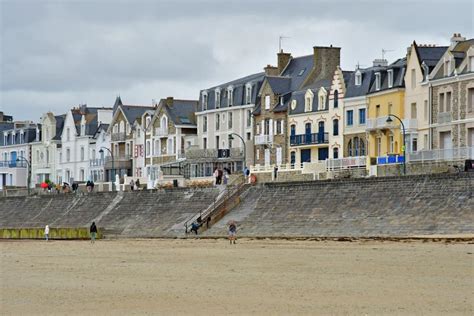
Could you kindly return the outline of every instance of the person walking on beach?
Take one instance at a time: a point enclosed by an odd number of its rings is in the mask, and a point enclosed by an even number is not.
[[[231,221],[229,224],[229,226],[228,231],[230,244],[236,244],[236,235],[237,229],[236,225],[234,221]]]
[[[94,244],[95,242],[97,232],[97,228],[95,223],[94,221],[90,227],[90,233],[91,243]]]
[[[44,231],[44,236],[46,241],[49,241],[49,225],[46,225]]]

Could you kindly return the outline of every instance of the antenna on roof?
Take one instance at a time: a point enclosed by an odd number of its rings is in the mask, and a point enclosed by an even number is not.
[[[291,38],[286,36],[280,35],[279,38],[279,48],[278,52],[281,52],[282,51],[281,47],[282,41],[282,39],[286,39]]]
[[[395,51],[393,50],[387,50],[382,48],[382,59],[386,59],[384,58],[386,53],[389,52]]]

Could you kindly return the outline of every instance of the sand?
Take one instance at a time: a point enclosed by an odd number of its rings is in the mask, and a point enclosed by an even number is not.
[[[136,315],[250,315],[472,315],[474,300],[474,245],[469,243],[415,242],[349,242],[265,240],[239,240],[237,245],[231,247],[226,240],[102,240],[93,245],[86,241],[0,241],[1,258],[0,275],[1,315],[53,315],[57,314]]]

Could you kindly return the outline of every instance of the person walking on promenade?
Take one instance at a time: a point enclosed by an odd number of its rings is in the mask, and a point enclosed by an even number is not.
[[[216,185],[220,184],[218,183],[218,179],[219,173],[218,168],[215,168],[213,175],[215,179],[215,185]]]
[[[95,242],[97,232],[97,228],[95,223],[94,221],[90,227],[90,233],[91,243],[94,244]]]
[[[136,188],[134,189],[139,190],[140,188],[140,182],[138,178],[135,183],[136,184]]]
[[[236,244],[236,237],[237,229],[236,225],[234,221],[231,221],[229,224],[229,226],[228,231],[230,244]]]
[[[46,241],[49,241],[49,225],[46,225],[44,231],[44,236]]]
[[[130,184],[129,182],[131,191],[135,191],[134,190],[135,183],[133,179],[131,179]]]

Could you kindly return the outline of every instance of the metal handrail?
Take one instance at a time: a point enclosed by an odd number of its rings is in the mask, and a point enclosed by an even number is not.
[[[241,194],[242,190],[247,185],[245,182],[237,185],[228,185],[223,192],[223,193],[216,197],[213,202],[209,207],[204,210],[201,210],[187,219],[184,224],[185,228],[186,235],[189,232],[188,229],[192,223],[200,218],[201,219],[200,223],[199,221],[200,227],[205,223],[207,223],[208,219],[212,218],[216,210],[220,209],[220,207],[226,203],[229,199],[233,198],[237,194]]]

